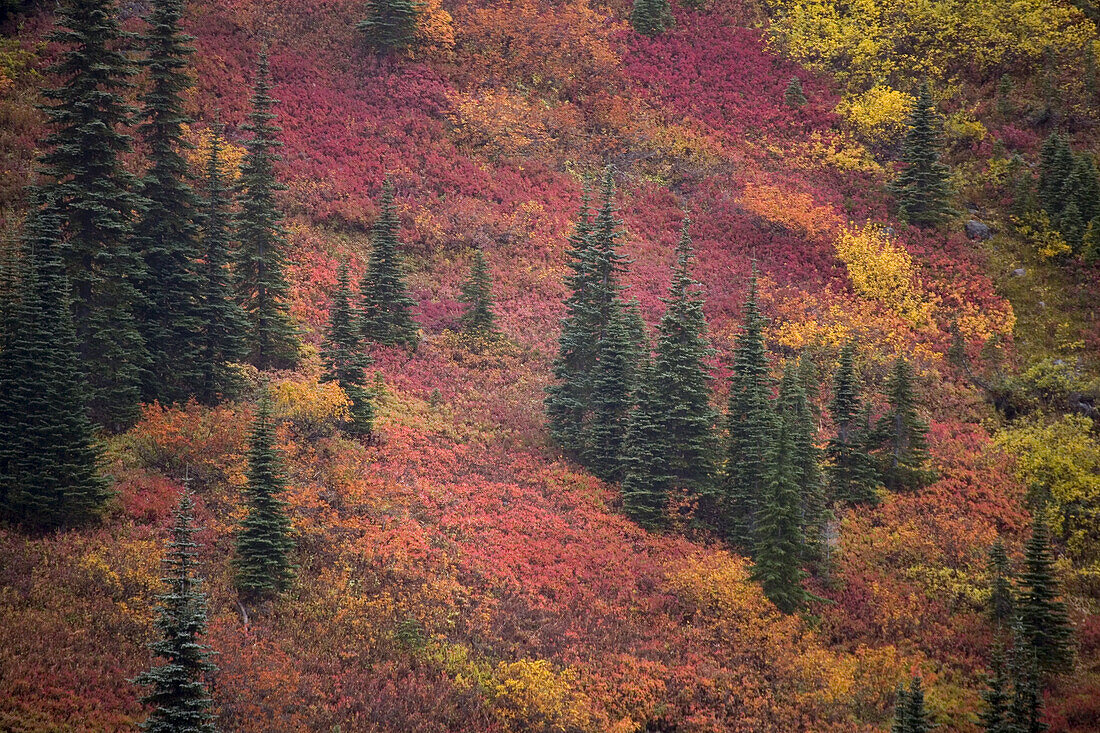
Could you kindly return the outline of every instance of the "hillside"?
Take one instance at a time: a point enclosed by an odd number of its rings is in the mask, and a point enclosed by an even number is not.
[[[429,0],[414,53],[380,58],[365,47],[356,28],[366,5],[359,0],[191,0],[183,24],[194,37],[194,86],[185,96],[196,174],[218,119],[231,163],[243,157],[256,59],[267,47],[279,125],[291,316],[302,332],[302,359],[294,369],[243,369],[244,389],[219,405],[145,403],[133,428],[100,434],[113,497],[99,522],[36,533],[9,522],[0,526],[0,727],[13,731],[131,731],[148,713],[132,680],[148,666],[167,525],[183,484],[193,491],[214,661],[213,692],[219,729],[239,731],[886,731],[892,724],[897,684],[921,676],[930,717],[943,731],[977,731],[996,628],[989,620],[989,549],[999,536],[1020,568],[1038,484],[1077,481],[1078,526],[1058,514],[1056,572],[1075,632],[1076,660],[1045,687],[1044,719],[1052,732],[1100,729],[1100,593],[1096,581],[1099,448],[1091,419],[1066,408],[1068,396],[1092,405],[1098,338],[1094,267],[1045,257],[1012,219],[1010,187],[993,162],[1006,149],[1033,164],[1052,122],[988,109],[996,74],[961,74],[944,112],[982,120],[983,136],[949,131],[947,152],[962,215],[925,230],[900,222],[888,186],[896,167],[894,146],[863,136],[843,107],[858,97],[840,59],[803,54],[774,35],[779,3],[677,3],[674,28],[648,39],[631,29],[627,2]],[[753,560],[685,517],[661,530],[645,530],[625,515],[621,491],[568,458],[548,434],[544,407],[567,298],[568,248],[586,182],[607,166],[613,169],[627,268],[622,281],[655,338],[685,216],[689,215],[711,346],[715,409],[725,412],[743,309],[755,267],[772,372],[805,353],[822,376],[815,429],[823,446],[834,428],[826,408],[842,344],[859,339],[858,367],[876,416],[887,410],[886,385],[894,359],[904,355],[914,367],[934,479],[916,491],[885,492],[877,505],[839,506],[829,532],[828,569],[805,582],[820,599],[794,615],[780,613],[751,576]],[[386,177],[395,187],[401,245],[421,338],[416,349],[373,345],[367,375],[378,390],[374,438],[360,441],[339,429],[348,408],[345,393],[322,377],[323,336],[341,261],[356,283],[366,270]],[[293,583],[274,600],[245,604],[234,587],[234,536],[244,515],[250,427],[264,383],[273,399],[295,543]],[[44,42],[53,16],[36,6],[7,21],[0,76],[4,236],[13,242],[29,205],[23,193],[43,117],[34,110],[58,45]],[[478,248],[491,270],[499,340],[473,341],[461,333],[462,289]],[[1077,150],[1095,153],[1096,105],[1065,118]],[[977,215],[997,230],[989,241],[968,240],[962,224]],[[1021,68],[1020,106],[1039,76],[1027,60],[997,60]],[[125,29],[140,30],[146,3],[119,3]],[[801,81],[805,105],[784,101],[792,77]],[[126,165],[140,169],[141,144]]]

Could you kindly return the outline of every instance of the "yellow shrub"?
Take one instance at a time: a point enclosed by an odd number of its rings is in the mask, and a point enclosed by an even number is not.
[[[913,286],[914,268],[911,258],[906,250],[893,244],[880,226],[868,224],[861,228],[851,225],[841,230],[835,241],[837,256],[846,265],[854,289],[862,297],[882,303],[915,326],[926,319],[930,309]]]
[[[884,146],[889,145],[899,139],[906,129],[906,124],[913,101],[911,96],[885,85],[877,85],[861,94],[843,100],[838,106],[836,111],[845,119],[859,137],[874,145]]]
[[[184,131],[184,139],[193,146],[185,150],[185,156],[192,169],[200,175],[205,175],[210,154],[211,145],[215,135],[209,128],[196,132],[185,126]],[[240,165],[244,158],[246,152],[245,147],[232,143],[219,135],[221,164],[220,169],[227,182],[233,182],[239,177]]]
[[[586,699],[575,690],[576,674],[568,668],[557,673],[547,660],[522,659],[515,662],[500,662],[495,671],[490,691],[497,713],[510,731],[555,731],[596,730]]]
[[[291,423],[301,433],[313,437],[331,434],[336,427],[350,418],[349,399],[336,382],[320,383],[314,380],[299,377],[275,381],[270,387],[274,415]]]
[[[1054,260],[1067,256],[1072,252],[1072,248],[1068,245],[1062,235],[1055,229],[1050,220],[1048,215],[1045,211],[1037,214],[1032,214],[1022,219],[1012,219],[1018,231],[1035,250],[1039,257],[1045,261]]]

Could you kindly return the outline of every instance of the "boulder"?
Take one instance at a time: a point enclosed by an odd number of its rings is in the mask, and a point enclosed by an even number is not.
[[[990,238],[992,234],[989,226],[982,222],[975,219],[971,219],[966,222],[965,227],[965,231],[968,238],[974,240],[985,240]]]
[[[1026,275],[1026,268],[1016,268],[1010,272],[1010,276],[1015,277],[1022,277]]]

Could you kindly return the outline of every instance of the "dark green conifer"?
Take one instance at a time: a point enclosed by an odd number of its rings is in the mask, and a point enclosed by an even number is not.
[[[383,186],[380,213],[372,228],[372,250],[361,286],[361,318],[363,339],[386,345],[401,344],[414,349],[419,339],[417,326],[411,314],[415,302],[408,294],[402,257],[399,251],[398,231],[399,227],[392,184],[387,179]]]
[[[905,357],[899,357],[895,362],[887,387],[889,407],[879,420],[875,428],[875,441],[878,446],[879,471],[883,483],[887,489],[894,491],[918,489],[929,480],[929,472],[926,468],[927,456],[926,436],[928,429],[927,424],[918,415],[913,383],[912,369]]]
[[[1032,532],[1025,549],[1025,569],[1020,578],[1020,590],[1017,598],[1016,609],[1020,624],[1021,638],[1034,653],[1039,670],[1046,673],[1062,673],[1067,671],[1072,663],[1072,651],[1071,646],[1072,632],[1065,604],[1057,598],[1058,590],[1053,567],[1053,558],[1046,526],[1040,514],[1036,513],[1033,521]]]
[[[740,333],[736,340],[727,421],[729,434],[728,439],[721,530],[727,538],[743,547],[752,548],[755,539],[754,522],[756,512],[765,493],[769,488],[768,457],[771,452],[775,421],[770,398],[772,384],[763,333],[764,319],[757,304],[756,276],[754,271],[746,304]]]
[[[872,458],[866,449],[865,423],[870,414],[863,415],[864,406],[861,397],[859,380],[855,370],[855,342],[849,340],[841,350],[839,365],[834,378],[833,395],[828,407],[836,432],[827,444],[826,455],[828,460],[827,475],[831,498],[834,502],[854,504],[874,502],[878,476]]]
[[[808,101],[804,93],[800,79],[794,75],[790,80],[784,94],[784,101],[787,106],[793,108],[798,108],[804,106]]]
[[[904,684],[899,683],[896,692],[894,710],[894,718],[891,729],[891,733],[907,733],[907,727],[909,704],[909,694]]]
[[[462,318],[462,329],[468,334],[485,338],[493,337],[496,333],[495,318],[493,311],[492,280],[482,249],[477,248],[474,254],[474,261],[469,278],[463,283],[460,301],[467,306]]]
[[[231,196],[223,170],[221,128],[216,126],[212,131],[205,175],[205,206],[201,236],[203,259],[198,269],[201,278],[199,295],[200,353],[199,359],[200,375],[196,397],[203,404],[213,404],[234,390],[237,380],[232,364],[243,361],[247,355],[245,333],[247,328],[245,314],[235,297],[230,263],[232,258],[230,246],[231,218]]]
[[[906,699],[906,724],[905,733],[928,733],[932,726],[925,708],[924,694],[920,677],[913,676]]]
[[[1077,206],[1081,219],[1085,225],[1100,215],[1100,174],[1092,157],[1085,152],[1076,156],[1073,170],[1066,182],[1063,198],[1073,201]]]
[[[1074,167],[1074,157],[1067,139],[1064,135],[1054,132],[1046,138],[1040,150],[1040,172],[1038,186],[1039,204],[1053,218],[1057,218],[1066,202],[1063,196],[1066,183]]]
[[[1006,668],[1003,649],[996,649],[993,653],[991,673],[987,677],[987,689],[981,693],[985,705],[979,715],[985,733],[1014,733],[1010,716],[1010,701],[1009,680]]]
[[[764,483],[764,490],[759,496],[754,516],[753,532],[754,566],[751,577],[761,583],[764,592],[781,612],[790,613],[800,609],[806,602],[808,595],[801,585],[803,576],[804,537],[801,528],[801,501],[791,433],[785,421],[780,420],[773,440],[769,441],[769,449],[766,459],[767,472]]]
[[[357,24],[357,30],[362,33],[368,46],[382,56],[407,50],[414,43],[418,20],[424,4],[415,0],[370,0],[366,17]]]
[[[141,132],[146,143],[149,166],[142,183],[142,211],[134,231],[134,245],[144,258],[143,305],[139,322],[151,362],[145,377],[144,398],[165,403],[182,402],[201,391],[203,374],[202,279],[196,265],[199,257],[199,233],[197,221],[201,204],[190,183],[188,165],[181,152],[187,147],[182,137],[183,126],[193,121],[184,111],[184,96],[194,83],[187,70],[192,38],[182,32],[180,25],[184,7],[184,0],[154,0],[148,17],[149,29],[143,38],[150,87],[142,97]]]
[[[999,626],[1012,622],[1014,610],[1014,597],[1012,583],[1012,568],[1003,543],[999,537],[990,549],[989,557],[990,587],[990,595],[989,612],[991,620]]]
[[[337,276],[337,286],[330,305],[329,319],[321,354],[326,369],[324,381],[337,381],[349,399],[351,418],[346,430],[353,435],[369,435],[373,432],[374,410],[370,392],[365,386],[365,369],[370,359],[363,353],[360,333],[351,302],[352,296],[350,282],[346,263],[341,263]]]
[[[4,348],[0,355],[0,510],[5,518],[38,530],[79,524],[97,516],[109,496],[106,482],[99,472],[99,454],[87,414],[87,387],[79,366],[76,337],[72,321],[70,288],[65,270],[60,239],[61,222],[56,205],[45,204],[37,192],[23,233],[16,300],[11,304],[10,332],[4,333]]]
[[[778,417],[786,427],[791,447],[790,461],[795,483],[799,490],[799,524],[803,539],[802,560],[809,562],[820,562],[825,556],[826,503],[823,478],[820,466],[820,452],[816,444],[816,425],[805,394],[800,376],[799,362],[789,361],[785,366],[777,402]]]
[[[196,530],[193,524],[193,501],[185,490],[174,513],[174,519],[164,565],[167,574],[162,580],[166,590],[158,597],[156,627],[159,637],[149,647],[163,662],[137,677],[135,683],[151,688],[142,698],[143,703],[155,707],[140,728],[151,733],[212,733],[216,730],[211,709],[213,703],[209,687],[209,676],[217,670],[211,661],[212,651],[199,640],[205,634],[207,621],[206,596],[201,590],[201,580],[197,575],[197,544],[193,537]]]
[[[904,167],[890,188],[897,198],[899,215],[910,224],[923,227],[936,225],[950,216],[948,170],[940,161],[937,114],[929,86],[926,81],[921,86],[912,108],[908,122],[909,129],[902,144],[901,159]]]
[[[569,238],[568,264],[570,271],[564,281],[570,293],[565,302],[566,314],[562,321],[558,352],[553,365],[554,382],[547,390],[545,401],[549,431],[554,440],[571,456],[578,457],[584,454],[584,432],[590,387],[590,375],[595,363],[595,345],[590,338],[595,329],[596,317],[592,306],[593,274],[592,249],[590,237],[591,225],[590,197],[587,185],[582,194],[581,206],[574,231]]]
[[[673,477],[670,472],[668,456],[673,453],[672,441],[667,429],[663,397],[660,393],[652,361],[646,358],[639,370],[638,385],[635,393],[637,404],[630,416],[624,452],[622,489],[624,509],[631,518],[642,526],[655,528],[663,524],[669,496],[673,483]]]
[[[675,23],[668,0],[634,0],[630,18],[634,30],[640,34],[653,37],[673,27]]]
[[[281,144],[277,137],[281,129],[275,123],[268,59],[266,50],[261,52],[258,62],[247,128],[251,134],[239,181],[240,210],[235,222],[238,245],[236,270],[239,301],[245,312],[248,328],[246,335],[250,363],[260,369],[291,368],[298,360],[298,335],[289,315],[288,286],[285,276],[285,231],[275,197],[276,192],[285,188],[277,181],[275,167],[279,159],[277,151]]]
[[[614,309],[600,341],[596,366],[592,375],[590,400],[591,418],[586,445],[585,465],[597,476],[608,481],[619,481],[622,476],[623,462],[622,457],[629,415],[633,402],[633,373],[637,365],[632,355],[633,348],[626,314],[621,306]]]
[[[275,444],[276,435],[269,399],[265,392],[260,399],[250,438],[246,492],[248,513],[237,531],[236,542],[237,589],[249,599],[266,599],[275,596],[288,586],[293,572],[290,554],[293,549],[291,525],[282,496],[286,483],[282,458]]]
[[[1015,647],[1012,659],[1013,694],[1009,709],[1010,733],[1044,733],[1049,728],[1043,721],[1043,700],[1041,686],[1041,665],[1035,649],[1027,641],[1026,636],[1018,627]]]
[[[136,284],[144,280],[142,259],[132,247],[133,212],[139,209],[135,178],[125,170],[121,158],[131,150],[131,138],[122,131],[132,122],[133,109],[124,101],[135,70],[120,48],[122,37],[115,4],[110,0],[66,0],[58,7],[57,26],[49,38],[64,49],[50,71],[62,84],[43,93],[53,104],[43,108],[53,130],[42,142],[41,160],[47,204],[61,217],[64,251],[73,297],[74,321],[81,360],[89,376],[90,407],[93,418],[110,429],[124,429],[135,419],[148,355],[134,314],[143,302]]]

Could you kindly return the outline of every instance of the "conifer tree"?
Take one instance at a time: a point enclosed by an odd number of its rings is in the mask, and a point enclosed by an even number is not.
[[[927,733],[932,727],[925,707],[924,694],[920,677],[913,676],[906,699],[906,724],[905,733]]]
[[[1055,219],[1061,212],[1065,202],[1063,195],[1066,183],[1073,169],[1074,157],[1066,137],[1060,133],[1054,132],[1046,138],[1040,150],[1040,173],[1038,185],[1039,204]]]
[[[630,410],[633,403],[633,373],[637,362],[632,356],[633,348],[626,312],[617,303],[609,317],[609,322],[599,343],[596,366],[592,374],[590,402],[591,418],[586,445],[585,465],[597,476],[608,481],[619,481],[622,477],[624,444]]]
[[[223,169],[221,128],[217,125],[212,131],[205,175],[205,206],[201,236],[203,259],[199,271],[201,279],[199,292],[200,354],[199,358],[200,376],[196,398],[205,404],[212,404],[233,390],[236,384],[235,373],[231,365],[245,359],[248,354],[244,336],[247,328],[244,311],[236,300],[233,288],[233,274],[230,267],[231,196]]]
[[[1042,721],[1043,713],[1042,707],[1043,701],[1040,683],[1041,675],[1041,666],[1035,648],[1029,645],[1021,629],[1017,628],[1016,646],[1012,659],[1013,692],[1009,712],[1010,727],[1007,729],[1012,733],[1044,733],[1049,727]]]
[[[1067,201],[1072,200],[1077,206],[1081,219],[1086,225],[1100,215],[1100,174],[1092,157],[1085,152],[1076,156],[1073,169],[1065,184],[1063,196]]]
[[[154,706],[154,710],[141,725],[141,729],[153,733],[212,733],[216,730],[211,709],[213,703],[207,679],[217,669],[210,659],[212,652],[199,638],[206,632],[207,616],[205,595],[201,590],[201,580],[197,575],[197,544],[194,539],[193,502],[188,493],[184,492],[174,513],[174,520],[164,565],[167,575],[161,580],[167,588],[158,598],[156,628],[160,637],[149,646],[163,662],[143,673],[134,681],[151,689],[141,698],[143,703]]]
[[[991,575],[989,612],[991,620],[996,624],[1003,625],[1012,621],[1014,609],[1014,601],[1012,585],[1012,569],[1003,543],[999,537],[991,548],[989,555],[989,570]]]
[[[565,301],[566,315],[562,321],[558,352],[553,365],[554,382],[547,390],[545,401],[549,430],[556,443],[572,456],[576,457],[584,454],[584,431],[590,386],[590,375],[595,363],[595,345],[591,340],[591,335],[595,330],[596,317],[592,305],[593,275],[590,196],[587,185],[584,190],[575,228],[569,239],[568,264],[570,271],[564,282],[571,293]]]
[[[901,159],[904,167],[891,188],[897,199],[900,216],[911,224],[923,227],[936,225],[946,219],[951,213],[948,199],[950,195],[947,167],[940,162],[936,112],[929,85],[926,81],[921,86],[912,108],[908,122],[909,129],[902,144]]]
[[[929,472],[925,467],[927,460],[926,436],[928,427],[916,412],[916,398],[912,382],[912,369],[905,357],[899,357],[895,362],[887,387],[889,407],[879,420],[875,429],[875,440],[879,447],[879,469],[883,484],[890,490],[896,491],[918,489],[929,480]]]
[[[182,32],[180,24],[184,8],[184,0],[154,0],[148,19],[150,28],[143,38],[150,88],[142,97],[141,130],[148,149],[149,168],[142,182],[142,211],[134,232],[134,244],[144,259],[144,279],[141,284],[144,300],[139,324],[152,362],[145,376],[144,397],[166,403],[181,402],[200,391],[203,374],[201,279],[196,263],[199,253],[197,217],[201,204],[190,183],[188,165],[181,152],[187,147],[182,137],[183,126],[192,121],[184,111],[184,95],[194,84],[186,69],[193,39]]]
[[[370,0],[367,17],[357,23],[357,30],[361,32],[368,46],[379,54],[386,55],[404,51],[414,44],[418,20],[424,3],[413,0]]]
[[[753,524],[754,566],[751,578],[760,582],[766,596],[784,613],[790,613],[802,607],[809,596],[801,585],[804,574],[802,567],[804,539],[801,529],[801,501],[791,433],[785,421],[779,421],[775,438],[769,442],[769,451],[766,457],[767,472],[763,491],[758,500]]]
[[[374,409],[370,393],[365,386],[365,369],[369,358],[363,353],[361,340],[351,302],[352,296],[350,282],[346,263],[341,263],[337,276],[337,287],[330,304],[329,319],[321,354],[326,369],[324,381],[337,381],[350,400],[351,418],[346,430],[353,435],[369,435],[373,432]]]
[[[796,76],[792,76],[784,94],[784,101],[787,106],[793,108],[803,107],[808,101],[804,93],[800,79]]]
[[[461,301],[467,306],[462,318],[463,330],[469,334],[482,337],[491,337],[496,334],[495,317],[493,310],[492,281],[482,249],[475,249],[474,261],[469,278],[463,283]]]
[[[635,31],[646,36],[655,36],[673,27],[675,23],[668,0],[634,0],[630,20]]]
[[[834,377],[833,395],[828,407],[836,432],[828,442],[826,449],[827,465],[827,477],[832,501],[851,504],[875,502],[875,488],[879,482],[877,470],[867,448],[869,412],[865,414],[854,362],[856,345],[854,341],[848,341],[841,350],[839,365]]]
[[[743,547],[752,547],[755,536],[754,527],[755,514],[768,487],[768,456],[771,452],[774,422],[770,396],[772,382],[763,335],[764,319],[757,304],[756,276],[754,271],[744,311],[742,329],[736,340],[728,413],[728,439],[722,529],[727,538]]]
[[[0,355],[0,511],[8,519],[39,530],[82,523],[98,515],[109,495],[106,481],[99,472],[99,453],[87,415],[86,381],[79,367],[75,329],[72,322],[70,290],[59,241],[61,222],[56,206],[43,203],[40,193],[32,193],[32,209],[23,232],[17,294],[11,306],[10,331],[4,333],[4,348]]]
[[[899,683],[895,694],[894,715],[894,719],[891,729],[891,733],[907,733],[907,728],[909,704],[909,694],[904,684]]]
[[[51,72],[62,84],[43,93],[53,104],[43,108],[53,130],[42,142],[41,168],[45,176],[46,202],[61,218],[65,257],[73,296],[73,311],[80,357],[89,376],[90,408],[93,419],[113,430],[126,428],[135,417],[148,356],[134,313],[143,303],[137,285],[144,277],[142,260],[131,245],[132,213],[139,208],[135,178],[125,170],[120,157],[131,151],[131,138],[122,131],[131,123],[133,111],[124,100],[135,71],[127,56],[119,50],[122,34],[113,0],[65,0],[58,9],[57,27],[49,38],[64,48]]]
[[[281,129],[275,123],[268,58],[266,50],[261,52],[258,62],[247,128],[253,135],[247,143],[239,184],[240,211],[236,219],[236,232],[238,243],[236,274],[239,300],[245,312],[248,328],[246,335],[250,363],[260,369],[291,368],[298,360],[298,333],[290,318],[287,298],[289,289],[285,277],[285,232],[274,194],[285,188],[277,181],[275,167],[279,159],[277,151],[281,144],[277,137]]]
[[[1019,580],[1021,588],[1017,598],[1016,609],[1019,618],[1021,638],[1034,653],[1039,670],[1048,673],[1064,673],[1072,662],[1071,638],[1072,632],[1065,604],[1057,599],[1058,591],[1047,529],[1041,515],[1037,512],[1033,520],[1032,533],[1025,547],[1025,569]]]
[[[978,716],[986,733],[1014,733],[1009,710],[1010,703],[1008,674],[1006,670],[1003,650],[997,649],[993,652],[992,669],[987,679],[988,688],[981,693],[985,706]]]
[[[291,525],[282,496],[286,483],[282,458],[275,444],[275,426],[272,418],[270,401],[266,393],[260,399],[250,438],[246,490],[248,512],[237,532],[236,540],[237,588],[245,596],[252,599],[266,599],[276,595],[288,586],[293,572],[290,555],[293,549]]]
[[[367,270],[361,282],[361,318],[363,339],[387,345],[401,344],[414,349],[419,339],[417,326],[410,313],[416,302],[408,295],[402,256],[399,251],[398,231],[399,227],[392,184],[386,179],[383,189],[380,213],[372,229],[372,249]]]
[[[674,478],[669,469],[669,456],[673,454],[672,439],[666,427],[667,415],[664,410],[664,398],[660,393],[652,361],[646,358],[639,371],[636,393],[637,406],[630,415],[624,450],[622,491],[624,508],[627,514],[642,526],[656,528],[662,524]]]
[[[819,452],[816,443],[816,426],[802,384],[798,362],[789,361],[785,366],[777,402],[778,417],[783,423],[788,433],[791,446],[790,460],[795,483],[799,488],[799,525],[803,539],[802,558],[807,561],[819,562],[824,558],[825,540],[826,504]]]

